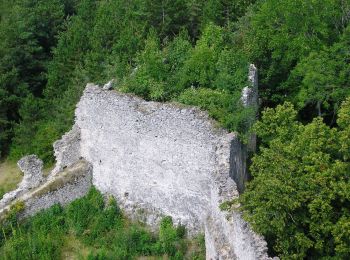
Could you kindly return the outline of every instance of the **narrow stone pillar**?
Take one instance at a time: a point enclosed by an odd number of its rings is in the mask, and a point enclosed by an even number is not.
[[[24,176],[22,181],[20,185],[23,189],[29,189],[37,187],[40,183],[44,180],[42,171],[43,167],[43,162],[35,155],[29,155],[20,159],[17,163],[19,169],[23,172]]]
[[[255,111],[254,119],[253,117],[252,120],[249,120],[249,124],[248,128],[252,126],[256,120],[256,115],[258,108],[259,104],[258,93],[258,73],[257,69],[254,64],[250,64],[249,69],[248,78],[249,86],[246,86],[242,91],[242,95],[241,99],[244,107],[251,108]],[[256,136],[255,134],[251,134],[248,138],[247,148],[247,152],[255,152],[256,150]]]
[[[16,189],[5,194],[0,201],[0,210],[8,204],[17,198],[30,190],[39,186],[44,180],[42,172],[43,166],[43,162],[35,155],[29,155],[20,159],[17,164],[20,169],[23,173],[23,178],[21,182]]]

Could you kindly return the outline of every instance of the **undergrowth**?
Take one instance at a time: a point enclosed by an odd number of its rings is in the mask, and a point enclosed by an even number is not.
[[[22,178],[22,174],[18,167],[17,167],[16,163],[8,160],[2,161],[0,159],[0,199],[2,198],[4,194],[12,190],[14,190]]]
[[[18,214],[21,208],[13,208],[6,220],[1,223],[0,242],[0,255],[2,259],[62,259],[67,241],[66,237],[75,237],[84,248],[88,248],[89,252],[85,258],[90,260],[97,259],[135,259],[142,256],[153,256],[168,259],[204,259],[204,239],[200,238],[191,241],[186,238],[186,232],[183,226],[174,227],[171,217],[165,217],[161,222],[158,234],[152,233],[140,223],[133,223],[124,217],[115,200],[111,198],[105,203],[103,196],[93,187],[86,196],[76,200],[65,207],[55,205],[23,221],[18,221]]]

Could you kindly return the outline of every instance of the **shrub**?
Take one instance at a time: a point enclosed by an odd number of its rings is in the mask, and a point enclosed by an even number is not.
[[[263,113],[261,121],[256,124],[254,128],[257,134],[262,140],[263,145],[259,153],[252,160],[251,172],[254,177],[241,197],[246,218],[258,232],[263,234],[268,241],[272,253],[277,254],[286,259],[301,259],[307,257],[318,259],[323,257],[327,258],[346,259],[350,257],[350,242],[349,238],[350,230],[350,221],[349,207],[350,189],[349,172],[350,168],[348,153],[350,148],[348,140],[349,134],[349,110],[350,98],[341,107],[338,120],[339,128],[331,128],[323,123],[322,118],[316,118],[309,124],[303,125],[296,120],[296,112],[290,102],[279,106],[275,109],[268,109]]]
[[[58,259],[62,257],[62,252],[69,242],[64,237],[73,234],[79,239],[83,246],[92,251],[87,255],[87,259],[132,259],[138,256],[160,256],[167,255],[172,259],[183,259],[187,248],[187,242],[184,237],[185,231],[184,226],[174,227],[171,218],[165,217],[161,223],[159,236],[155,235],[138,223],[131,223],[124,218],[115,200],[111,197],[105,205],[102,194],[93,187],[85,197],[74,201],[64,208],[56,205],[29,218],[20,223],[17,222],[17,216],[23,207],[23,203],[16,204],[12,209],[6,225],[2,225],[0,236],[0,255],[7,259]],[[203,251],[198,251],[198,255],[203,255]]]

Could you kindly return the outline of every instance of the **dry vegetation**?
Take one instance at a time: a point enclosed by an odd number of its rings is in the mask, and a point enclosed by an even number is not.
[[[17,184],[21,181],[23,176],[21,172],[15,163],[7,160],[5,161],[1,161],[0,164],[0,197],[2,197],[1,193],[5,193],[12,190],[16,188]]]

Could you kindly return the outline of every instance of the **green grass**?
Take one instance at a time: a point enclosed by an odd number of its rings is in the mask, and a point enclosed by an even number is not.
[[[22,179],[23,176],[21,172],[15,163],[11,161],[7,160],[0,162],[0,199],[2,198],[3,194],[7,192],[15,189],[17,185]]]
[[[106,203],[102,195],[93,187],[86,196],[71,203],[63,208],[58,204],[21,222],[17,221],[14,213],[1,225],[0,240],[0,254],[4,260],[21,259],[86,259],[90,260],[99,259],[190,259],[200,260],[204,258],[204,239],[200,237],[192,240],[187,239],[185,235],[186,231],[183,226],[175,227],[170,217],[165,217],[161,222],[158,234],[151,233],[143,224],[133,223],[124,217],[115,200],[111,198]]]
[[[16,189],[17,186],[21,181],[23,177],[23,174],[18,167],[16,163],[10,160],[2,160],[4,161],[0,161],[0,200],[4,194],[12,190]],[[53,168],[53,166],[50,166],[43,169],[43,176],[47,177]]]
[[[82,259],[86,259],[94,248],[88,246],[84,244],[72,233],[68,233],[65,237],[62,249],[61,258],[62,260],[65,259],[75,259],[79,260]]]

